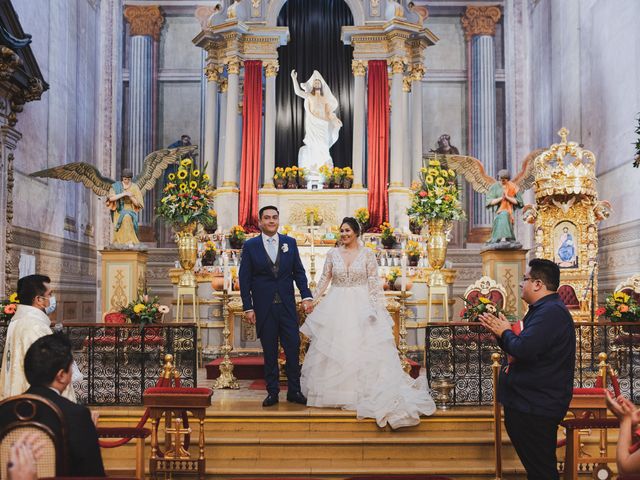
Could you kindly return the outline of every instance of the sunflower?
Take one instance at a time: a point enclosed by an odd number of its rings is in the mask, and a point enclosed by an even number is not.
[[[193,169],[192,175],[195,177],[199,177],[200,175],[200,170],[195,169],[194,171]]]
[[[186,158],[186,159],[181,160],[180,165],[183,167],[187,167],[191,165],[192,163],[191,159]]]
[[[425,178],[425,181],[428,185],[432,185],[434,181],[434,180],[433,176],[429,175],[428,174]]]
[[[437,177],[435,181],[437,186],[443,186],[445,183],[445,179],[441,177]]]
[[[168,179],[171,181],[175,180],[175,176],[176,177],[174,173],[170,173],[168,176]]]
[[[434,176],[434,177],[438,175],[438,170],[435,168],[432,167],[428,169],[428,175]]]
[[[447,170],[443,169],[440,171],[440,175],[444,178],[448,178],[448,174]]]
[[[456,174],[454,170],[452,169],[450,169],[448,170],[449,176],[454,177],[455,177]]]
[[[178,179],[182,180],[186,178],[187,176],[187,171],[183,169],[180,169],[177,174]]]
[[[189,185],[189,186],[191,189],[195,189],[197,186],[197,182],[192,180]]]
[[[19,303],[19,301],[17,293],[14,293],[10,295],[9,300],[10,303]]]
[[[209,175],[208,174],[204,174],[203,177],[203,178],[205,181],[209,181],[210,179]]]
[[[429,163],[430,166],[434,167],[438,167],[440,166],[440,162],[437,160],[430,160]]]
[[[181,183],[179,187],[182,192],[183,190],[183,192],[187,190],[187,184],[185,183]]]

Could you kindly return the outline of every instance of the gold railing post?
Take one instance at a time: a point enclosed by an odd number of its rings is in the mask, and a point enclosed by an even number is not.
[[[411,371],[411,366],[407,358],[408,347],[406,339],[407,332],[406,325],[406,300],[409,294],[403,290],[400,295],[399,318],[399,334],[398,349],[400,354],[400,358],[403,370],[407,373]]]
[[[501,365],[500,362],[501,357],[500,353],[494,353],[491,355],[492,365],[493,389],[493,406],[494,428],[494,445],[495,467],[495,480],[502,480],[501,445],[501,423],[501,407],[497,398],[499,374]]]
[[[607,389],[607,373],[609,367],[607,363],[607,355],[605,352],[601,352],[598,356],[599,364],[598,363],[599,371],[599,375],[602,380],[602,388]],[[606,457],[607,455],[608,443],[607,438],[606,429],[600,429],[600,457]]]
[[[228,309],[229,297],[226,285],[223,290],[222,307],[222,312],[224,324],[223,331],[224,342],[221,349],[224,355],[223,360],[220,365],[220,374],[214,383],[213,388],[218,389],[240,389],[239,384],[233,373],[234,366],[230,359],[229,354],[232,349],[233,348],[229,342],[230,331],[229,326],[229,307]]]

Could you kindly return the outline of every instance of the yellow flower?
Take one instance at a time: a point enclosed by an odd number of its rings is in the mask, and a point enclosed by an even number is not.
[[[192,180],[189,185],[189,186],[191,189],[195,189],[197,186],[197,182]]]
[[[484,304],[488,304],[492,302],[487,298],[485,297],[479,297],[479,301]]]
[[[430,160],[429,163],[430,166],[434,167],[438,167],[440,166],[440,162],[437,160]]]
[[[187,167],[191,165],[192,164],[192,160],[187,158],[182,160],[181,159],[180,165],[184,167]]]
[[[208,174],[204,174],[203,177],[203,178],[205,181],[209,181],[210,179],[209,175]]]
[[[428,169],[425,167],[421,167],[420,170],[421,173],[427,173]]]
[[[447,170],[443,169],[440,171],[440,175],[444,178],[446,179],[448,177],[448,173]]]
[[[437,186],[443,186],[445,183],[445,179],[441,177],[437,177],[435,181]]]
[[[449,176],[454,177],[455,177],[456,174],[454,170],[452,169],[450,169],[448,170]]]
[[[144,304],[139,303],[135,305],[133,309],[136,314],[138,314],[145,310],[146,308]]]
[[[186,183],[181,183],[179,187],[182,192],[183,190],[183,192],[187,190],[187,187]]]
[[[199,177],[200,175],[200,170],[195,169],[194,171],[193,169],[192,175],[195,177]]]
[[[183,169],[179,169],[178,173],[177,174],[178,179],[184,180],[187,176],[187,171]]]
[[[435,177],[436,176],[438,175],[438,170],[435,168],[429,168],[428,170],[428,174]]]
[[[176,177],[174,173],[170,173],[168,176],[168,179],[171,181],[175,180],[175,176]]]
[[[9,300],[10,303],[19,303],[19,301],[17,293],[14,293],[10,295]]]
[[[431,175],[427,175],[425,179],[425,181],[428,185],[432,185],[434,181],[433,177]]]

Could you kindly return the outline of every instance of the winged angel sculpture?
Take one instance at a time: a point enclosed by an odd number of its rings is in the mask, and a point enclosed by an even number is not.
[[[487,175],[481,161],[471,156],[451,155],[445,155],[447,165],[455,171],[463,175],[466,180],[470,183],[475,191],[486,194],[486,208],[490,208],[496,213],[493,223],[491,237],[487,244],[489,248],[502,249],[515,249],[523,247],[520,243],[516,241],[514,230],[514,211],[523,208],[524,204],[522,197],[522,193],[533,186],[535,178],[534,159],[546,150],[540,149],[531,152],[523,160],[521,170],[512,180],[509,171],[504,169],[499,171],[497,180]]]
[[[140,243],[138,236],[138,214],[144,207],[144,193],[152,189],[167,167],[184,158],[193,156],[198,147],[193,145],[171,149],[163,149],[155,151],[145,157],[142,170],[134,179],[132,170],[123,169],[121,176],[121,181],[116,181],[104,176],[91,164],[80,162],[66,164],[32,173],[31,177],[43,177],[78,182],[89,188],[98,196],[106,196],[106,204],[110,211],[114,229],[112,248],[136,248]]]

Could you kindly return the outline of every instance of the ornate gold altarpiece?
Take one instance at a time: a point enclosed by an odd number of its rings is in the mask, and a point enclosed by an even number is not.
[[[594,154],[577,143],[566,141],[569,131],[563,127],[558,133],[561,138],[560,142],[552,145],[535,159],[535,192],[536,206],[528,205],[524,207],[525,221],[534,224],[534,257],[550,259],[559,264],[561,269],[561,289],[564,284],[574,289],[580,307],[572,310],[574,319],[582,321],[590,320],[591,305],[597,305],[597,277],[598,223],[609,216],[610,210],[609,202],[598,200],[595,170],[596,158]],[[592,278],[593,288],[589,285]]]

